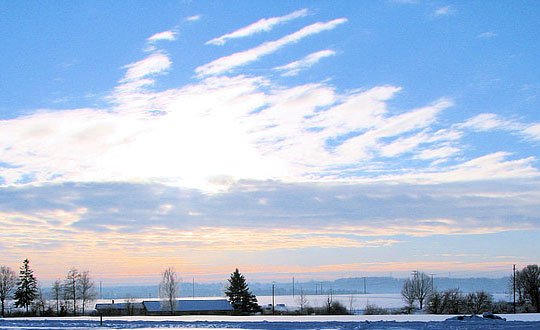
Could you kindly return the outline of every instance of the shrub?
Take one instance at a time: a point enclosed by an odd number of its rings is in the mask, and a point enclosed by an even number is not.
[[[388,310],[388,309],[383,308],[378,306],[374,304],[369,304],[369,302],[366,306],[364,313],[364,315],[383,315],[390,314]]]

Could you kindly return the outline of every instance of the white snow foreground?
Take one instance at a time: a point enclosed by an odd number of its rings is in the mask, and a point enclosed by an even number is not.
[[[0,319],[0,329],[12,330],[17,329],[25,329],[36,330],[40,329],[55,330],[88,329],[161,329],[168,328],[201,329],[219,329],[266,330],[320,330],[393,329],[520,329],[540,329],[540,314],[513,314],[504,316],[508,321],[478,317],[466,317],[462,320],[452,319],[453,315],[417,315],[327,316],[250,316],[246,317],[224,316],[186,316],[164,317],[105,317],[102,326],[98,317],[54,318],[12,318]]]

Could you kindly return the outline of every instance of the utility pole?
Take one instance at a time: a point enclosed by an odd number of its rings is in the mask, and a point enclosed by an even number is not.
[[[195,296],[195,288],[194,283],[194,279],[193,277],[192,284],[192,296],[193,300]]]
[[[292,294],[294,300],[295,297],[295,286],[294,275],[292,278]]]
[[[516,267],[514,263],[513,268],[513,313],[516,314]]]
[[[276,285],[272,284],[272,315],[275,315],[275,298],[274,300],[275,294],[275,286]]]
[[[366,279],[366,277],[363,277],[364,292],[364,294],[367,294]]]
[[[320,282],[320,295],[324,294],[323,293],[323,282]]]
[[[431,276],[431,287],[433,293],[434,291],[434,275],[436,274],[430,274]]]

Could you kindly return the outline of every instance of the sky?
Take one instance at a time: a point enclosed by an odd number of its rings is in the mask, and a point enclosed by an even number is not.
[[[365,276],[408,276],[413,269],[443,276],[509,276],[513,267],[540,262],[540,20],[540,2],[411,0],[347,1],[84,1],[13,1],[0,3],[0,263],[16,270],[27,257],[39,280],[46,284],[61,278],[73,267],[90,271],[93,277],[107,283],[132,284],[157,283],[162,270],[173,266],[181,277],[201,281],[224,281],[237,266],[249,281],[283,281]]]

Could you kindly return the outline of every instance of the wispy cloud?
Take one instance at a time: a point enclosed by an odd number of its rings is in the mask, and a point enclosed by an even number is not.
[[[140,61],[123,66],[128,70],[125,75],[121,82],[128,82],[141,79],[148,76],[157,74],[162,73],[169,69],[171,65],[171,62],[166,54],[156,53]]]
[[[148,42],[153,43],[154,43],[161,40],[166,40],[171,41],[176,40],[176,35],[178,34],[174,31],[167,30],[169,31],[165,31],[158,33],[157,33],[148,38],[147,39]]]
[[[487,39],[496,37],[497,35],[496,33],[489,31],[485,32],[484,32],[478,35],[478,39],[479,38]]]
[[[326,30],[330,30],[341,24],[345,23],[348,19],[342,18],[323,23],[315,23],[305,27],[298,31],[292,34],[290,34],[276,41],[266,42],[259,46],[246,51],[240,52],[224,57],[215,60],[209,63],[199,67],[195,70],[199,77],[221,74],[229,71],[239,66],[245,65],[257,60],[262,56],[270,54],[287,45],[298,41],[308,36],[319,33]]]
[[[363,249],[397,249],[412,240],[436,236],[438,240],[455,235],[461,236],[499,234],[520,230],[538,230],[538,223],[534,221],[537,210],[538,182],[529,180],[498,181],[489,179],[480,185],[471,183],[426,185],[371,183],[356,184],[352,182],[321,185],[317,183],[284,183],[268,181],[241,181],[224,194],[208,195],[199,191],[150,183],[98,183],[76,184],[70,183],[4,188],[0,192],[1,200],[0,222],[3,229],[0,233],[0,241],[7,243],[14,259],[6,262],[17,263],[20,255],[42,260],[62,254],[62,260],[54,264],[56,271],[76,266],[92,267],[98,271],[107,271],[108,264],[117,262],[117,275],[153,271],[155,276],[171,257],[183,253],[197,253],[206,260],[186,261],[184,265],[189,272],[205,264],[220,265],[219,260],[228,253],[236,256],[248,250],[248,254],[287,250],[297,256],[318,249],[338,249],[356,254]],[[265,266],[260,260],[252,264],[261,267]]]
[[[196,15],[188,17],[185,19],[188,21],[195,21],[200,20],[201,16],[202,15]]]
[[[468,120],[464,123],[458,126],[462,128],[466,128],[478,131],[486,131],[495,129],[499,129],[511,126],[513,124],[506,121],[501,118],[497,115],[492,113],[482,113]]]
[[[302,59],[273,69],[280,71],[285,71],[281,76],[293,76],[298,74],[302,70],[310,67],[318,62],[323,58],[331,56],[336,54],[336,52],[332,50],[323,50],[310,54]]]
[[[445,6],[437,9],[433,12],[433,16],[437,17],[440,16],[444,16],[453,14],[456,11],[450,6]]]
[[[231,33],[210,40],[205,43],[207,44],[220,45],[224,45],[228,40],[233,39],[246,37],[258,33],[266,31],[270,31],[273,27],[279,24],[282,24],[294,19],[305,16],[309,13],[307,9],[301,9],[284,16],[268,18],[264,18],[252,24]]]
[[[514,132],[528,139],[536,140],[540,139],[540,123],[525,123],[510,119],[506,119],[498,115],[490,113],[482,113],[460,124],[456,124],[455,127],[470,129],[476,131],[483,131],[498,130]]]
[[[157,50],[156,44],[160,41],[164,40],[168,41],[172,41],[176,40],[178,32],[173,30],[169,30],[161,32],[160,32],[153,35],[146,39],[146,46],[144,50],[147,52],[152,52],[156,50]]]
[[[536,123],[538,124],[533,124],[529,126],[523,130],[523,133],[529,137],[534,140],[540,140],[540,123]]]

